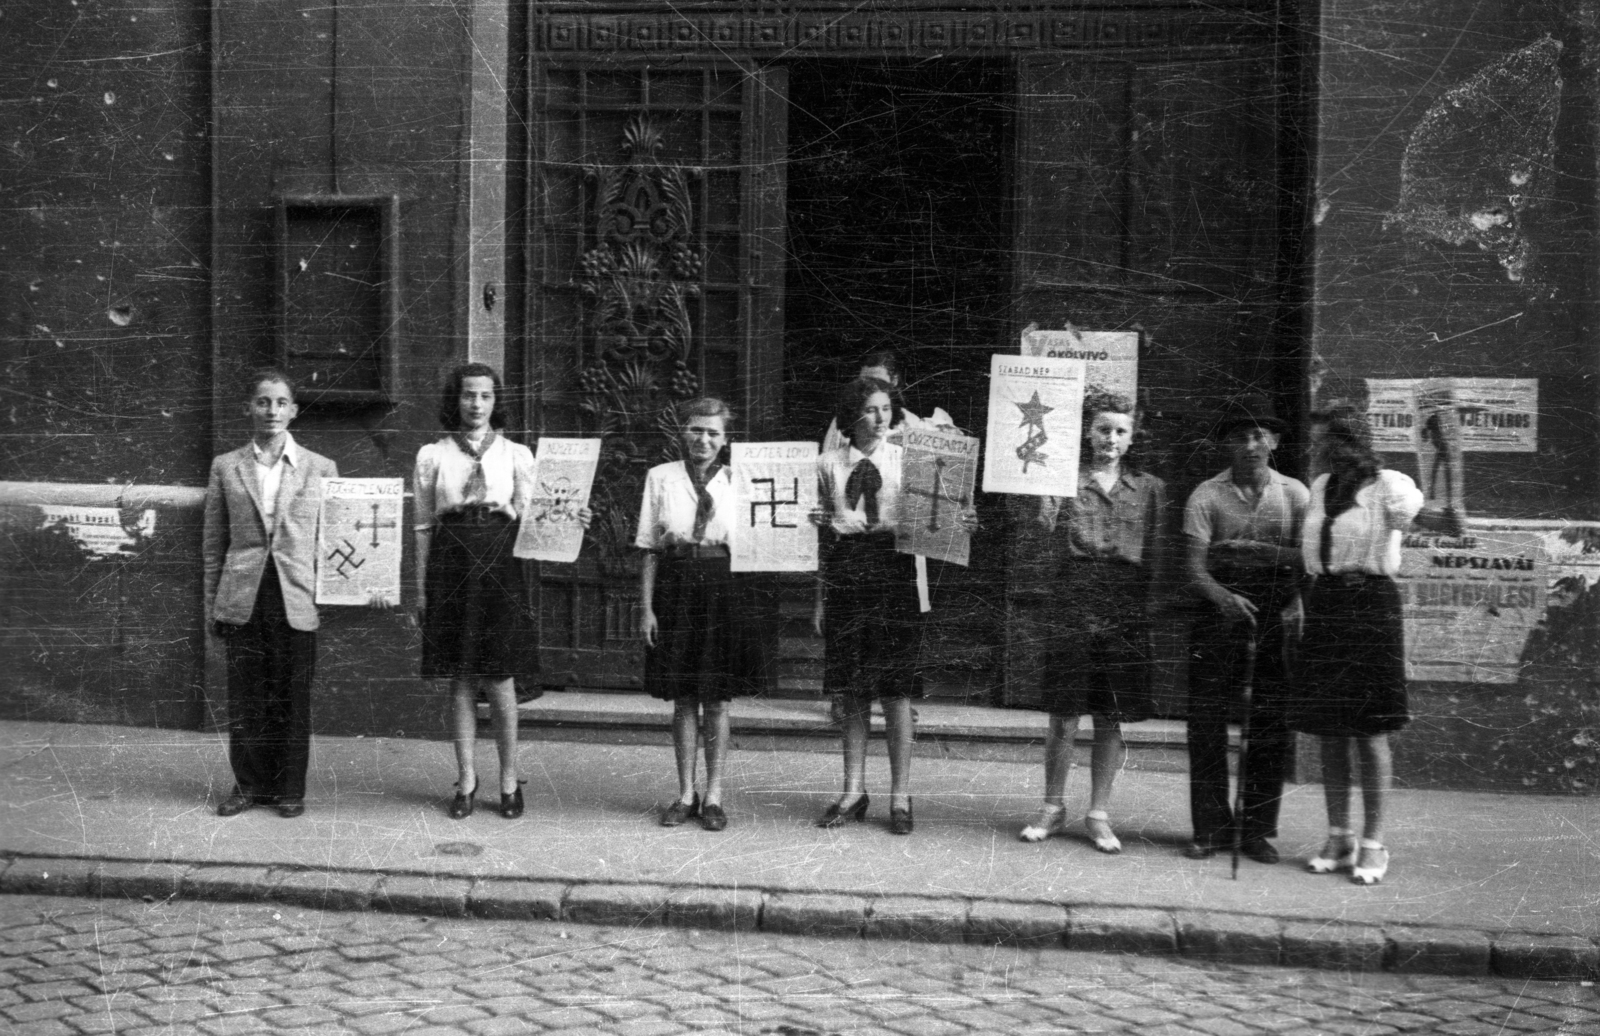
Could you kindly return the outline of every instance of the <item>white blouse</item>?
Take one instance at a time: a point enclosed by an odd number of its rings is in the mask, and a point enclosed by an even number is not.
[[[429,530],[440,515],[462,508],[465,503],[465,490],[475,465],[474,459],[461,448],[452,436],[421,447],[417,456],[413,486],[415,498],[414,529]],[[482,460],[487,491],[482,503],[514,520],[525,512],[532,498],[535,484],[535,460],[530,449],[497,433],[495,442],[485,452]]]
[[[834,531],[842,535],[864,531],[867,521],[864,493],[853,508],[847,503],[845,490],[851,472],[863,459],[870,459],[878,469],[883,484],[877,494],[878,522],[869,531],[892,531],[897,523],[903,473],[903,446],[883,441],[869,458],[852,445],[820,454],[818,458],[819,494],[823,506],[827,508]]]
[[[694,543],[692,535],[699,497],[684,462],[674,461],[653,467],[647,473],[635,542],[636,546],[648,550],[660,549],[665,534],[671,532],[680,543]],[[713,502],[713,510],[699,544],[708,546],[727,545],[732,527],[729,518],[736,505],[734,490],[728,467],[724,466],[708,483],[707,488]]]
[[[1322,565],[1320,548],[1322,527],[1326,514],[1325,496],[1330,476],[1323,473],[1312,483],[1310,502],[1302,532],[1302,554],[1307,571],[1316,574],[1334,574],[1356,572],[1393,577],[1400,573],[1402,533],[1420,511],[1425,498],[1412,479],[1397,470],[1380,469],[1375,480],[1357,491],[1354,506],[1337,516],[1332,525],[1328,568]]]

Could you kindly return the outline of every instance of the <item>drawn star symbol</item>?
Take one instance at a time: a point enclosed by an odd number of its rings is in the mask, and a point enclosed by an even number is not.
[[[1021,426],[1038,425],[1042,426],[1044,415],[1056,409],[1042,403],[1039,396],[1038,390],[1034,390],[1030,401],[1026,403],[1015,403],[1022,412],[1023,416]]]

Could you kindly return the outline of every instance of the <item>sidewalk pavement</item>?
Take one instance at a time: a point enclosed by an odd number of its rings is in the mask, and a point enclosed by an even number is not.
[[[1099,855],[1083,838],[1080,820],[1066,837],[1033,846],[1015,836],[1036,807],[1042,776],[1039,764],[919,757],[913,764],[917,831],[905,839],[887,835],[887,763],[875,743],[867,777],[874,800],[867,822],[825,832],[810,823],[839,788],[839,756],[822,752],[736,751],[730,761],[727,832],[660,828],[656,811],[675,795],[672,753],[664,730],[659,745],[526,741],[522,746],[528,814],[515,822],[498,817],[486,792],[467,821],[445,817],[455,771],[448,742],[322,737],[315,740],[307,814],[289,821],[264,808],[222,820],[213,809],[231,788],[223,736],[129,727],[5,722],[0,723],[0,892],[272,900],[303,905],[620,924],[653,924],[946,941],[1003,941],[1292,965],[1550,978],[1594,978],[1600,966],[1600,804],[1591,799],[1407,790],[1394,793],[1390,840],[1395,860],[1386,883],[1369,889],[1300,869],[1325,833],[1320,786],[1291,785],[1285,800],[1277,867],[1244,861],[1234,882],[1226,854],[1197,863],[1180,855],[1189,834],[1185,775],[1129,769],[1119,777],[1113,821],[1126,849],[1120,856]],[[1068,788],[1072,812],[1084,809],[1087,773],[1076,769]],[[496,772],[491,742],[479,746],[479,771],[488,789]]]

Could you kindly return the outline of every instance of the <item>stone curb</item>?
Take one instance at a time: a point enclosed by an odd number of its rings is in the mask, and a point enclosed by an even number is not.
[[[1364,925],[1213,912],[946,897],[882,896],[778,890],[503,878],[67,857],[0,856],[0,894],[163,900],[174,899],[270,902],[322,909],[391,911],[441,917],[555,921],[629,927],[651,925],[821,936],[1011,945],[1148,955],[1159,954],[1213,961],[1349,971],[1382,971],[1553,980],[1600,979],[1600,945],[1581,937],[1512,932],[1493,934],[1467,929]]]

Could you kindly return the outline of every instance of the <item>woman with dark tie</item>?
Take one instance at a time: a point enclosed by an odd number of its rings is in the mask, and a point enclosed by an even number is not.
[[[679,411],[683,460],[659,465],[648,471],[635,544],[646,552],[641,572],[641,633],[646,645],[644,687],[652,696],[674,702],[673,729],[679,795],[660,817],[662,826],[676,827],[697,816],[705,830],[722,831],[729,821],[722,805],[724,771],[729,738],[729,700],[759,690],[761,657],[749,576],[731,573],[729,545],[735,494],[722,452],[734,414],[720,399],[702,398],[683,403]],[[707,780],[703,798],[696,789],[697,738],[703,735]]]
[[[842,388],[834,414],[849,443],[819,456],[819,509],[814,519],[822,529],[823,541],[813,623],[826,642],[824,692],[841,695],[845,791],[816,822],[825,829],[864,819],[870,801],[865,791],[865,763],[871,703],[875,697],[883,703],[890,770],[890,832],[904,835],[914,829],[909,777],[912,734],[911,700],[923,694],[917,663],[922,623],[913,556],[895,551],[894,530],[901,491],[903,448],[886,440],[899,415],[889,383],[873,378],[859,378]]]
[[[1314,479],[1301,547],[1313,585],[1304,598],[1304,623],[1297,697],[1289,705],[1290,728],[1319,738],[1329,833],[1323,849],[1306,864],[1312,873],[1349,872],[1354,883],[1373,886],[1386,876],[1390,855],[1382,840],[1392,763],[1388,734],[1408,724],[1401,595],[1393,579],[1399,573],[1403,533],[1423,506],[1423,494],[1406,474],[1386,469],[1372,447],[1365,416],[1345,408],[1311,415],[1312,447],[1327,473]],[[1358,765],[1365,821],[1358,841],[1350,822],[1352,777]]]

